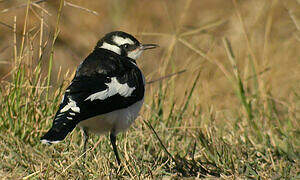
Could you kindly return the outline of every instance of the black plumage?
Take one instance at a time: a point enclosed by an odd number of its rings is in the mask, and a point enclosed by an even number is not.
[[[66,90],[63,99],[55,116],[53,122],[51,129],[41,138],[42,142],[47,144],[56,143],[62,140],[78,125],[82,128],[85,136],[84,151],[87,140],[89,130],[100,133],[105,132],[110,132],[110,138],[117,161],[120,165],[120,159],[118,155],[116,144],[116,134],[128,128],[137,116],[143,102],[145,90],[145,86],[144,77],[137,65],[135,59],[139,57],[142,52],[147,49],[151,49],[157,47],[157,45],[151,44],[142,44],[131,35],[120,31],[107,33],[97,44],[94,50],[78,67],[74,78]]]
[[[40,139],[46,139],[52,141],[60,141],[64,139],[66,135],[74,129],[79,122],[98,115],[107,113],[119,109],[125,108],[135,103],[143,98],[145,89],[142,74],[138,67],[135,65],[135,61],[127,57],[124,57],[105,49],[96,48],[84,61],[77,70],[76,74],[70,85],[66,90],[63,101],[60,106],[55,116],[52,128]],[[104,83],[109,83],[111,77],[116,77],[120,83],[128,83],[128,87],[135,87],[135,89],[129,97],[124,97],[119,94],[114,95],[104,100],[84,101],[90,95],[107,89],[107,85]],[[68,111],[60,113],[60,110],[66,106],[69,102],[69,98],[76,102],[76,104],[80,109],[80,113],[76,113],[70,109]],[[72,120],[66,119],[68,117],[72,118]],[[76,115],[70,115],[70,112]]]

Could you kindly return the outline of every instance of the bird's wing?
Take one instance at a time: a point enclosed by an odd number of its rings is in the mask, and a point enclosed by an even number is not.
[[[87,75],[80,75],[75,77],[68,88],[66,90],[65,94],[58,110],[55,116],[52,127],[41,139],[42,142],[47,143],[54,143],[63,140],[69,132],[73,130],[79,122],[95,116],[107,113],[127,107],[142,99],[144,95],[144,80],[141,72],[137,67],[133,68],[123,74],[111,73],[108,74],[114,74],[114,76],[102,73],[95,73]],[[81,71],[80,70],[77,70],[77,74]]]

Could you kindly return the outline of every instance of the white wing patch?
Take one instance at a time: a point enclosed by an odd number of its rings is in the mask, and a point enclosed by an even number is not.
[[[93,94],[86,98],[85,101],[87,100],[91,100],[92,101],[97,99],[102,100],[103,100],[114,95],[119,94],[124,97],[127,97],[131,95],[132,93],[136,88],[134,87],[129,87],[127,83],[123,84],[119,83],[115,76],[114,78],[111,78],[111,82],[107,83],[105,83],[108,87],[107,89]]]
[[[104,42],[101,47],[100,45],[100,48],[106,49],[114,52],[120,55],[121,55],[121,50],[118,46],[109,44],[109,43]]]
[[[61,102],[62,104],[65,98],[65,94],[62,98]]]
[[[78,107],[77,106],[75,101],[70,98],[67,99],[69,99],[69,103],[65,106],[63,106],[65,107],[61,109],[60,112],[61,113],[68,111],[70,109],[75,112],[79,113],[80,112],[80,108]]]
[[[52,144],[56,144],[60,142],[61,141],[56,140],[58,141],[52,141],[44,139],[42,139],[41,142],[43,144],[47,144],[48,145]]]
[[[115,36],[114,35],[113,40],[116,44],[120,46],[120,45],[127,44],[134,44],[134,43],[131,39],[127,38],[124,38],[119,36]]]

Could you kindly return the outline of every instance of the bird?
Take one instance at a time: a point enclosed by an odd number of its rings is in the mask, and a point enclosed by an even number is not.
[[[74,77],[66,89],[61,102],[53,120],[52,126],[49,131],[42,136],[40,140],[42,144],[54,144],[64,140],[69,133],[77,126],[83,131],[83,149],[86,153],[86,146],[90,132],[98,134],[109,133],[111,144],[118,164],[120,165],[121,163],[116,144],[116,138],[117,134],[128,129],[137,117],[144,101],[145,91],[145,78],[142,72],[138,66],[136,60],[145,50],[156,48],[158,44],[141,44],[134,36],[122,31],[114,31],[107,34],[101,39],[97,43],[94,49],[78,66]]]

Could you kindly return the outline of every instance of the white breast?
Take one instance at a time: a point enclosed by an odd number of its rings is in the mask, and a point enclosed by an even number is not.
[[[141,108],[144,99],[143,99],[126,108],[118,110],[108,113],[93,117],[86,120],[82,121],[78,124],[81,127],[86,128],[90,131],[96,133],[103,133],[108,132],[114,129],[116,134],[121,131],[123,131],[129,128],[130,126],[138,116],[138,114]]]

